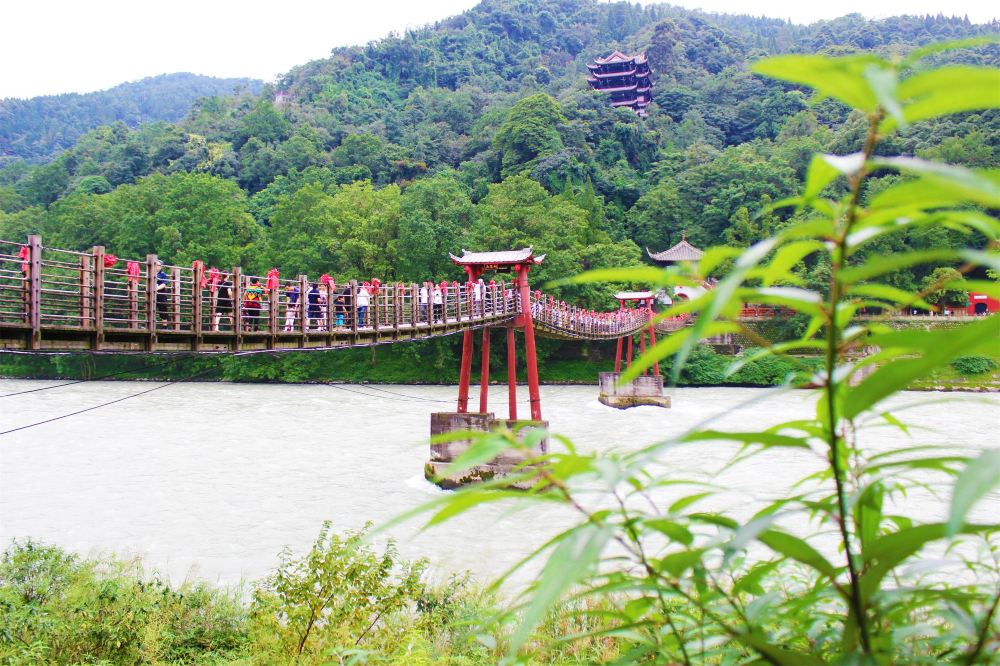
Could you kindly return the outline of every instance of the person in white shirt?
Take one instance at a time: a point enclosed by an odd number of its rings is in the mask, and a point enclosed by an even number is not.
[[[486,287],[483,279],[480,277],[474,285],[474,297],[475,311],[477,315],[482,316],[486,313],[485,312],[483,307]]]
[[[427,322],[429,296],[428,283],[425,281],[419,290],[419,303],[420,321]]]
[[[443,297],[440,285],[435,284],[433,288],[432,298],[433,300],[433,312],[435,321],[438,322],[442,321],[443,307]]]
[[[359,327],[365,327],[367,310],[370,303],[370,297],[371,295],[368,289],[367,283],[358,286],[357,297],[357,302],[358,324]]]

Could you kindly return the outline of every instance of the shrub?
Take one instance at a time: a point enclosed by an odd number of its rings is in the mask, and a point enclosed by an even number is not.
[[[998,365],[993,359],[983,356],[962,356],[952,361],[951,365],[956,371],[965,376],[978,375],[997,369]]]

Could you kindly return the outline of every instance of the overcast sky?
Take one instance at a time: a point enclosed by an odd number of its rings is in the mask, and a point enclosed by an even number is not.
[[[332,47],[359,44],[453,15],[477,4],[474,0],[174,0],[36,0],[5,3],[3,28],[0,40],[0,98],[99,90],[152,75],[185,71],[221,77],[251,77],[269,81],[298,64],[327,56]],[[987,0],[844,0],[833,2],[802,0],[675,0],[672,4],[718,12],[760,14],[807,23],[856,11],[875,18],[901,14],[943,14],[968,15],[973,22],[987,22],[998,16],[998,3]]]

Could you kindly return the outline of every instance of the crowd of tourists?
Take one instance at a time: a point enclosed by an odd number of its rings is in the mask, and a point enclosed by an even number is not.
[[[203,301],[214,331],[229,331],[238,326],[243,332],[270,331],[272,309],[275,316],[275,329],[284,332],[325,332],[335,329],[371,328],[376,325],[393,326],[397,308],[402,307],[399,323],[434,324],[501,313],[520,312],[520,294],[511,283],[492,280],[425,282],[419,285],[384,285],[377,279],[339,285],[326,274],[317,281],[286,281],[282,287],[276,270],[271,270],[263,283],[260,277],[244,276],[234,285],[234,274],[213,269],[204,272],[202,287],[209,297]],[[535,290],[530,297],[532,317],[555,327],[571,330],[608,333],[634,327],[648,320],[649,313],[644,309],[626,308],[610,312],[600,312],[576,307]],[[156,319],[169,323],[176,307],[172,297],[171,282],[174,278],[160,267],[156,275]]]

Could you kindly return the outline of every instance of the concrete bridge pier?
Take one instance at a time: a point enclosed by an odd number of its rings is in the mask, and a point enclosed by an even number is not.
[[[618,337],[616,353],[615,371],[599,373],[599,403],[619,409],[645,405],[667,408],[671,406],[670,396],[663,396],[663,379],[660,374],[658,362],[654,362],[652,375],[647,370],[626,384],[620,384],[623,359],[623,339]],[[626,310],[626,303],[636,303],[640,311],[645,310],[650,324],[639,333],[641,354],[647,351],[647,337],[650,347],[656,346],[655,329],[652,306],[655,295],[647,290],[641,292],[621,292],[615,295],[620,305],[620,310]],[[631,367],[633,360],[633,340],[631,334],[627,338],[627,367]]]
[[[601,372],[599,376],[599,385],[600,389],[599,400],[602,404],[619,409],[624,409],[637,406],[655,406],[667,408],[671,406],[670,396],[663,396],[663,379],[661,375],[641,375],[635,378],[630,382],[620,385],[619,380],[622,374],[614,372]]]
[[[477,438],[471,436],[460,439],[430,444],[430,458],[425,465],[425,477],[445,489],[453,489],[473,483],[488,481],[509,474],[518,464],[548,453],[548,439],[544,438],[529,448],[508,448],[490,461],[454,474],[446,474],[447,469],[455,459],[464,454]],[[467,431],[488,433],[508,429],[514,432],[517,439],[521,442],[529,431],[537,429],[548,430],[548,421],[497,419],[492,412],[477,412],[467,413],[445,412],[431,414],[431,436],[458,431]]]

